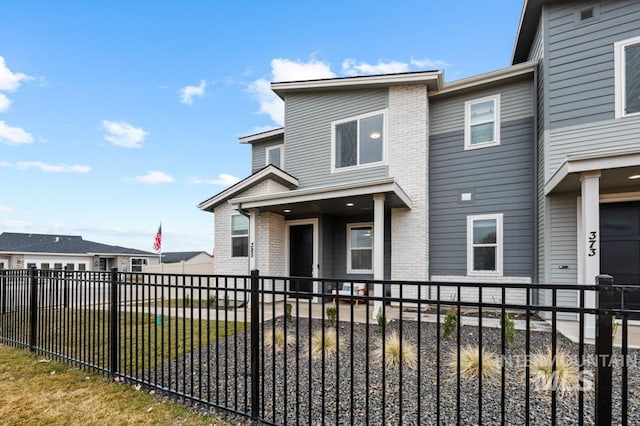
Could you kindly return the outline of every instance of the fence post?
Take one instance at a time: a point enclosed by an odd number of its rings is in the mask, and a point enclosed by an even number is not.
[[[612,332],[613,286],[613,278],[609,275],[598,275],[596,278],[598,289],[596,299],[596,304],[598,311],[596,322],[596,361],[595,389],[596,395],[595,420],[597,425],[611,425],[612,415],[612,368],[611,364],[613,339]]]
[[[250,330],[251,352],[251,417],[253,422],[257,424],[259,417],[259,400],[260,362],[259,358],[260,354],[259,317],[259,270],[251,270],[251,296],[250,305],[251,325]]]
[[[110,276],[110,346],[110,374],[113,379],[118,372],[119,356],[119,316],[118,293],[118,279],[117,268],[112,268]]]
[[[37,342],[37,314],[38,308],[37,304],[38,298],[38,287],[37,270],[35,266],[34,266],[29,269],[30,283],[30,324],[29,347],[30,351],[34,352],[36,348]]]
[[[2,269],[1,271],[0,269],[0,281],[1,291],[0,296],[1,300],[0,304],[1,308],[1,313],[4,314],[7,312],[7,285],[6,270]]]

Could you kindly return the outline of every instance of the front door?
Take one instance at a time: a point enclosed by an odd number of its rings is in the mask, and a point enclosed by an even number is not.
[[[289,230],[289,275],[295,277],[313,277],[314,246],[313,235],[313,224],[301,224],[299,225],[290,225]],[[313,280],[306,280],[292,279],[290,283],[289,291],[296,292],[312,293]],[[294,297],[310,297],[310,295],[300,294],[295,294]]]
[[[627,309],[640,310],[640,201],[600,204],[601,259],[600,272],[614,277],[614,284],[637,286],[633,291],[625,291],[622,299],[620,292],[615,292],[615,303]]]

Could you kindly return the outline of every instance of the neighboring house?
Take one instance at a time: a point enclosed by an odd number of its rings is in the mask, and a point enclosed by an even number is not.
[[[177,263],[181,262],[190,263],[204,263],[212,261],[212,256],[207,253],[203,251],[191,251],[187,252],[167,252],[161,254],[162,263]]]
[[[511,67],[445,84],[443,71],[435,71],[274,83],[270,86],[285,102],[285,127],[241,138],[252,150],[252,175],[198,205],[215,216],[215,268],[219,274],[245,274],[255,267],[264,274],[351,279],[375,279],[527,283],[531,282],[592,283],[600,271],[613,274],[617,282],[640,283],[640,82],[640,2],[628,0],[606,1],[525,1]],[[558,303],[576,305],[576,292],[559,293]],[[314,280],[291,282],[296,290],[310,291]],[[522,302],[525,292],[512,292],[506,298]],[[542,301],[551,302],[550,296],[541,292]],[[416,296],[414,287],[403,295]]]
[[[158,263],[157,255],[153,253],[124,247],[108,245],[85,240],[80,236],[41,234],[13,233],[3,232],[0,236],[0,269],[22,269],[34,266],[40,269],[90,271],[107,271],[115,267],[120,271],[129,272],[141,272],[144,265]]]
[[[189,252],[170,252],[162,253],[162,263],[150,265],[144,267],[144,272],[151,273],[195,274],[214,274],[213,260],[212,256],[203,251],[191,251]]]

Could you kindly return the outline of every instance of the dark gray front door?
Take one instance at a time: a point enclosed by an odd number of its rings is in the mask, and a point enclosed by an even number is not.
[[[613,276],[615,284],[636,286],[635,291],[628,291],[624,293],[624,308],[636,310],[640,308],[640,201],[601,204],[600,211],[601,255],[601,262],[600,269],[601,273]],[[619,292],[616,292],[616,302],[619,307],[622,302]]]
[[[290,262],[289,271],[290,276],[297,277],[313,277],[313,248],[314,244],[313,237],[313,224],[305,224],[303,225],[294,225],[290,226],[289,240],[289,258]],[[298,292],[311,293],[313,281],[309,280],[291,279],[289,290],[293,292]],[[302,297],[310,297],[310,295],[302,294],[295,294],[291,296]]]

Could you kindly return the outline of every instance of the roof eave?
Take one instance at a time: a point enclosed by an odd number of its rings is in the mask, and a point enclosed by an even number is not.
[[[252,143],[264,141],[282,136],[284,135],[284,127],[278,128],[262,132],[245,136],[238,139],[240,143]]]
[[[304,91],[329,90],[349,89],[408,84],[430,84],[437,89],[441,85],[443,80],[442,76],[443,72],[440,70],[436,71],[432,71],[392,74],[375,75],[369,76],[345,77],[328,79],[284,82],[277,82],[271,83],[271,88],[280,98],[284,99],[286,93]]]

